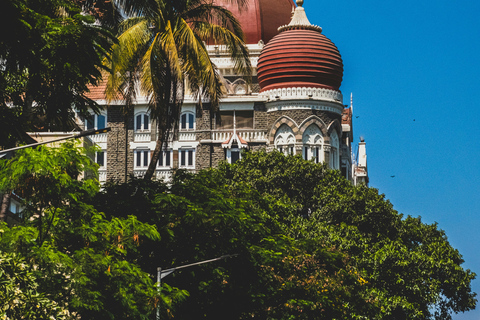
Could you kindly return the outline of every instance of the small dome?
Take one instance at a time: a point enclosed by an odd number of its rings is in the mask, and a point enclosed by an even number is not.
[[[217,0],[216,4],[221,5],[231,11],[239,21],[245,34],[247,44],[256,44],[262,39],[264,43],[268,43],[278,32],[279,27],[286,24],[291,20],[292,12],[295,7],[293,0],[247,0],[247,7],[239,13],[238,6],[231,3],[225,0]]]
[[[273,38],[264,48],[260,55],[257,68],[259,82],[262,92],[273,89],[299,87],[324,88],[339,91],[343,76],[343,62],[338,49],[330,40],[321,33],[321,28],[310,24],[303,8],[299,6],[290,24],[279,28],[280,33]]]

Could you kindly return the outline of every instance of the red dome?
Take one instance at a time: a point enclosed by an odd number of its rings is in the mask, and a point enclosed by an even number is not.
[[[258,77],[259,82],[262,92],[273,89],[295,87],[302,87],[325,88],[339,91],[343,76],[343,64],[341,56],[336,46],[326,37],[321,33],[321,29],[317,30],[299,27],[287,28],[276,36],[265,46],[260,55],[257,67]]]
[[[278,28],[289,23],[292,16],[292,11],[295,7],[293,0],[247,0],[247,8],[239,12],[237,5],[234,5],[223,0],[218,0],[218,4],[219,4],[231,11],[240,22],[246,37],[246,44],[255,44],[262,40],[267,43],[276,35],[278,34]]]

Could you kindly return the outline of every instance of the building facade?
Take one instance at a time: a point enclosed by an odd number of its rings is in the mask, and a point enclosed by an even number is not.
[[[182,168],[193,171],[217,166],[221,161],[234,162],[241,158],[243,150],[278,150],[286,154],[300,154],[306,159],[318,162],[326,162],[331,168],[340,170],[346,178],[355,181],[356,172],[366,175],[366,154],[362,156],[364,167],[359,169],[352,156],[353,129],[352,124],[353,106],[343,104],[343,97],[340,90],[343,74],[343,64],[339,51],[333,43],[323,35],[320,27],[311,25],[300,0],[295,5],[292,0],[249,0],[248,10],[240,12],[230,4],[223,4],[235,14],[243,26],[254,72],[252,83],[247,83],[242,74],[236,74],[229,54],[220,46],[208,45],[209,54],[222,75],[225,96],[222,100],[218,111],[212,112],[206,103],[200,106],[187,95],[182,108],[178,128],[173,134],[156,167],[156,178],[168,180],[173,168]],[[81,125],[86,129],[110,127],[112,131],[92,137],[101,150],[94,157],[100,167],[100,181],[114,180],[123,181],[132,175],[138,177],[145,175],[157,138],[156,126],[149,113],[147,97],[138,98],[133,111],[123,115],[122,101],[107,104],[104,86],[91,89],[90,97],[105,107],[104,112],[81,121]],[[369,181],[367,176],[362,181]]]

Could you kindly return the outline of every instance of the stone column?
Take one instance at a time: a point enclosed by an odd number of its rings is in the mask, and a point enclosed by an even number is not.
[[[133,171],[133,166],[134,158],[133,152],[130,148],[130,142],[133,141],[133,112],[127,113],[127,120],[125,124],[125,118],[121,107],[116,106],[108,108],[107,120],[107,124],[111,129],[107,137],[107,180],[110,180],[124,182]]]

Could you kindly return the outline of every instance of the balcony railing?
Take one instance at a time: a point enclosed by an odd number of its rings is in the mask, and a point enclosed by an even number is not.
[[[107,173],[106,169],[105,171],[102,170],[101,172],[100,169],[98,173],[99,175],[99,182],[101,183],[105,183],[107,180]]]
[[[248,142],[266,142],[266,135],[264,131],[250,129],[252,130],[237,130],[237,134],[243,139]],[[230,138],[233,133],[233,130],[217,130],[212,132],[212,140],[216,142],[222,142],[226,141]]]
[[[107,133],[99,133],[101,134],[91,135],[88,137],[95,143],[106,143],[107,141]]]
[[[166,182],[167,182],[171,181],[172,175],[172,170],[170,169],[157,169],[155,173],[155,176],[156,180],[162,180]],[[141,178],[145,175],[147,170],[145,169],[135,169],[134,172],[134,177],[137,178]]]
[[[196,135],[195,131],[180,131],[178,135],[179,139],[179,141],[196,141]]]
[[[151,141],[151,135],[150,131],[136,131],[134,134],[134,141],[137,142],[147,142]]]

